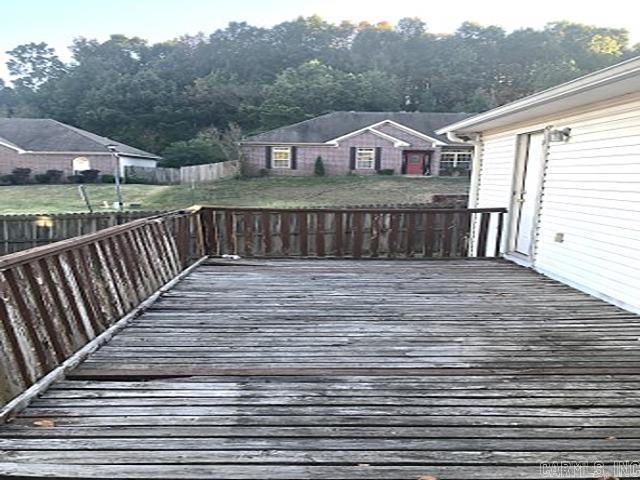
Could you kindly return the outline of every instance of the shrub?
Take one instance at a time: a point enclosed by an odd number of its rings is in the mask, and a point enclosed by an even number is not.
[[[382,169],[377,172],[380,175],[394,175],[394,169]]]
[[[80,175],[82,179],[82,183],[98,183],[100,171],[99,170],[91,169],[87,169],[89,170],[84,170],[80,172]]]
[[[314,175],[320,177],[322,177],[326,175],[324,164],[321,156],[318,156],[315,161],[314,168]]]
[[[259,176],[262,177],[268,177],[269,175],[269,170],[264,168],[259,170]]]
[[[16,168],[12,171],[11,178],[11,183],[17,185],[23,185],[29,183],[31,173],[31,169],[27,168]]]
[[[67,180],[71,183],[78,183],[76,184],[82,183],[82,176],[77,174],[75,174],[73,175],[67,176]]]
[[[46,184],[56,184],[61,183],[63,176],[63,171],[59,170],[48,170],[43,174],[38,174],[34,176],[37,183]]]
[[[46,171],[45,175],[47,175],[49,179],[49,183],[61,183],[62,181],[64,172],[60,170],[51,169]]]
[[[115,183],[115,176],[110,174],[102,174],[100,178],[101,183]]]

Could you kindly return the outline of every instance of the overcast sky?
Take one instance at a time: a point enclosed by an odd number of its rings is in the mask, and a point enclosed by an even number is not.
[[[394,22],[403,17],[421,17],[431,32],[453,32],[461,22],[468,20],[486,24],[495,24],[511,30],[521,27],[541,27],[549,21],[564,20],[629,29],[633,43],[640,41],[640,2],[628,0],[605,3],[587,0],[537,0],[533,1],[457,0],[453,2],[419,0],[261,0],[0,0],[1,9],[0,30],[0,77],[7,78],[5,52],[22,43],[44,41],[56,48],[61,58],[68,59],[67,47],[75,37],[81,36],[103,40],[114,33],[143,37],[153,42],[170,39],[184,34],[207,33],[224,26],[230,21],[246,21],[254,25],[268,26],[299,16],[317,14],[330,21],[337,22],[344,20],[378,22],[383,20]]]

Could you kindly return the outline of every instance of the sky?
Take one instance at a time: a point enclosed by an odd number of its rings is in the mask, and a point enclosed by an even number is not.
[[[356,22],[364,20],[374,23],[381,21],[395,22],[402,17],[420,17],[426,22],[429,31],[436,33],[452,32],[464,21],[473,21],[487,25],[500,25],[508,31],[522,27],[540,28],[550,21],[565,20],[628,29],[633,43],[640,42],[640,2],[629,0],[611,2],[607,9],[602,2],[591,0],[536,0],[532,2],[488,0],[458,0],[454,2],[426,0],[250,0],[0,0],[0,72],[0,78],[9,79],[4,63],[7,59],[6,51],[24,43],[44,41],[55,48],[62,59],[69,60],[67,48],[76,36],[104,40],[115,33],[141,37],[153,42],[167,40],[185,34],[210,33],[232,21],[242,21],[261,26],[269,26],[301,15],[306,16],[317,14],[329,21],[338,22],[345,20]]]

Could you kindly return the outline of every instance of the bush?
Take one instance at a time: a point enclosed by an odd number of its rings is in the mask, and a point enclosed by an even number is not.
[[[115,183],[115,176],[110,174],[102,174],[100,178],[101,183]]]
[[[63,171],[59,170],[48,170],[43,174],[38,174],[34,177],[37,183],[46,184],[57,184],[62,182],[63,175]]]
[[[269,175],[269,170],[264,168],[259,170],[259,176],[262,177],[268,177]]]
[[[394,175],[394,169],[382,169],[377,172],[380,175]]]
[[[98,183],[98,181],[100,177],[100,172],[99,170],[91,169],[87,169],[89,170],[84,170],[80,172],[80,175],[82,179],[82,183]]]
[[[71,183],[75,183],[77,184],[82,183],[82,176],[77,174],[75,174],[73,175],[67,176],[67,180]]]
[[[326,174],[324,165],[321,156],[318,156],[315,161],[314,168],[314,175],[320,177],[322,177]]]
[[[30,182],[31,169],[27,168],[16,168],[12,171],[11,178],[11,183],[15,185],[24,185]]]

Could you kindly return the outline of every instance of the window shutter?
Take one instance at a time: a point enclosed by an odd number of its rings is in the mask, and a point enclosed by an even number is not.
[[[380,171],[381,169],[381,147],[376,147],[375,150],[375,160],[374,167],[376,171]]]
[[[266,145],[265,150],[265,168],[267,169],[271,169],[272,167],[271,155],[272,155],[271,147]]]
[[[355,170],[356,168],[356,147],[350,147],[350,170]]]
[[[296,170],[297,168],[297,148],[296,146],[292,146],[291,149],[291,159],[290,163],[291,169]]]

